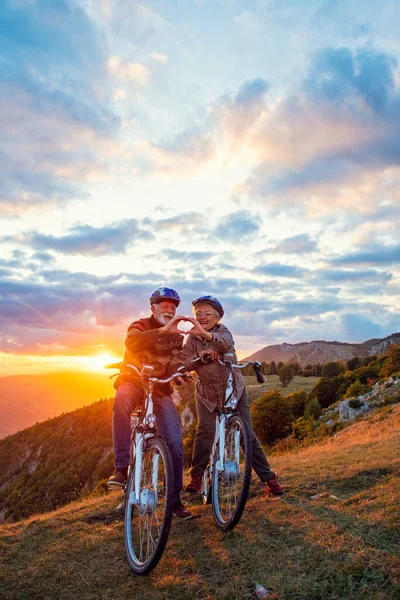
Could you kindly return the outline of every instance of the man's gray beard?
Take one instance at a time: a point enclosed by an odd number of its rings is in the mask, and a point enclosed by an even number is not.
[[[173,318],[173,315],[165,314],[163,314],[158,318],[159,322],[163,325],[167,325]]]

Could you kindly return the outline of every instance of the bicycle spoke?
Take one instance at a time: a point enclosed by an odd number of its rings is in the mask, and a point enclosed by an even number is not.
[[[251,447],[250,436],[246,422],[238,415],[234,415],[229,419],[225,434],[225,441],[223,451],[223,468],[221,472],[214,473],[212,491],[213,489],[213,511],[217,525],[223,529],[231,529],[237,524],[243,511],[247,497],[251,474]],[[218,447],[215,459],[220,455]]]
[[[172,517],[172,466],[170,456],[165,443],[159,438],[152,438],[147,444],[142,456],[140,492],[135,493],[137,504],[133,507],[128,505],[127,509],[128,513],[125,519],[125,540],[129,564],[134,571],[140,574],[149,572],[157,563],[160,558],[166,542]],[[131,477],[128,493],[132,493],[135,479]]]

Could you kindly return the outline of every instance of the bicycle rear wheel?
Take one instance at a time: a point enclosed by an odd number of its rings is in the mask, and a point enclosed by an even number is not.
[[[212,502],[214,518],[218,527],[224,530],[231,530],[236,526],[240,519],[246,503],[250,484],[252,463],[250,430],[246,421],[239,415],[232,415],[228,421],[225,432],[225,441],[223,453],[223,469],[218,471],[216,467],[219,456],[219,442],[217,445],[213,459]]]
[[[135,460],[132,467],[126,490],[124,525],[125,546],[129,565],[136,574],[147,574],[156,566],[160,559],[166,545],[171,524],[173,504],[173,476],[171,455],[166,444],[160,437],[154,437],[145,442],[141,467],[141,480],[139,494],[135,489]]]

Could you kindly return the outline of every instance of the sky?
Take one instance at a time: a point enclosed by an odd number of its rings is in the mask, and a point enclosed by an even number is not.
[[[0,376],[68,368],[95,369],[107,356],[122,357],[126,329],[133,320],[149,315],[149,295],[160,286],[174,287],[183,298],[178,314],[191,315],[191,300],[208,293],[218,297],[225,309],[224,322],[232,331],[240,358],[268,345],[318,340],[356,342],[383,337],[400,330],[400,69],[399,0],[173,0],[1,0],[0,15]]]

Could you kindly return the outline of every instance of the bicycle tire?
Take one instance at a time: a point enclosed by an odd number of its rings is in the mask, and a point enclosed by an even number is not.
[[[235,414],[229,418],[226,426],[224,452],[224,469],[220,472],[216,467],[219,456],[219,442],[216,447],[213,459],[212,498],[212,505],[214,518],[218,527],[223,530],[232,530],[238,523],[243,513],[247,499],[251,479],[252,459],[251,436],[248,424],[241,415]]]
[[[135,459],[132,465],[125,493],[124,531],[125,545],[128,562],[132,570],[139,575],[145,575],[154,569],[161,557],[167,542],[172,519],[173,501],[173,472],[171,455],[165,441],[159,437],[153,437],[146,440],[142,458],[141,479],[139,498],[139,503],[134,502],[136,496],[134,487]],[[154,485],[156,468],[157,476],[156,489]]]

